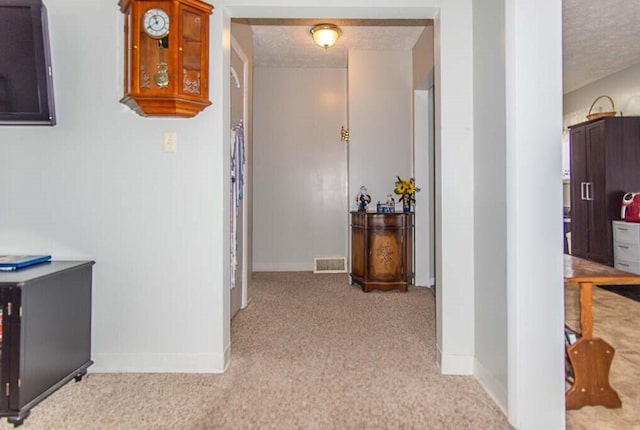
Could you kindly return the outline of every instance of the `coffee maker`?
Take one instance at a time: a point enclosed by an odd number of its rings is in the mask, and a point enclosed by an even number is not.
[[[631,222],[640,223],[640,192],[629,192],[623,195],[621,206],[621,219],[627,222]]]

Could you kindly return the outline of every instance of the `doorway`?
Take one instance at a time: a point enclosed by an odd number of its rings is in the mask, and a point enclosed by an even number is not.
[[[232,37],[231,44],[230,81],[230,128],[232,132],[231,145],[231,174],[232,178],[231,191],[231,244],[230,295],[231,319],[242,308],[246,307],[249,301],[249,274],[248,253],[251,248],[248,244],[249,239],[248,230],[249,217],[247,187],[249,176],[246,168],[247,148],[245,142],[249,125],[247,121],[249,108],[248,103],[248,58],[235,38]]]
[[[349,111],[353,108],[359,162],[354,164],[358,178],[352,186],[360,187],[360,178],[365,180],[376,200],[381,200],[393,190],[396,175],[411,177],[419,168],[422,175],[419,183],[424,191],[418,196],[420,209],[424,219],[420,239],[426,249],[420,257],[425,259],[419,269],[425,273],[415,285],[432,286],[435,278],[434,224],[434,165],[433,72],[422,71],[424,78],[417,88],[423,96],[413,95],[412,76],[412,50],[387,49],[386,54],[360,48],[349,60],[354,71],[350,77],[346,62],[342,68],[287,67],[291,60],[288,55],[284,64],[273,62],[266,66],[257,64],[253,81],[256,145],[254,152],[255,190],[252,194],[255,205],[255,229],[252,236],[254,263],[248,270],[265,271],[312,271],[315,257],[348,257],[349,222],[348,216],[354,192],[349,191],[351,142],[340,142],[340,126],[349,129],[350,119]],[[387,26],[419,29],[416,38],[427,29],[432,29],[430,43],[421,45],[433,59],[432,21],[423,19],[397,20]],[[268,26],[277,27],[272,21],[261,26],[251,20],[233,19],[232,27],[238,23],[260,27]],[[374,20],[361,20],[345,27],[384,26]],[[412,126],[417,121],[423,128],[420,138],[413,145]],[[417,98],[422,109],[414,120],[411,104],[412,97]],[[424,158],[414,167],[414,145],[420,146],[419,156]],[[254,39],[264,44],[265,34],[255,31]],[[382,99],[369,97],[373,91],[385,94]],[[234,63],[233,42],[230,65]],[[414,38],[411,46],[416,47],[417,43]],[[302,28],[309,32],[306,22]],[[308,50],[319,49],[311,45]],[[298,22],[287,25],[302,25]]]
[[[254,178],[253,271],[312,271],[314,259],[345,256],[347,247],[345,228],[348,209],[346,199],[347,174],[346,143],[340,140],[340,128],[346,121],[346,75],[344,69],[326,68],[254,67],[254,149],[253,166]]]

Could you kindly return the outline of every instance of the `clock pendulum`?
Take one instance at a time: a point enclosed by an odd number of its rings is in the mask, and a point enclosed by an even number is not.
[[[166,52],[169,46],[169,41],[168,37],[170,26],[170,19],[167,13],[162,8],[151,8],[144,13],[143,20],[143,28],[146,34],[150,37],[157,40],[157,47],[159,60],[156,67],[156,71],[154,75],[154,81],[158,88],[167,88],[169,85],[169,78],[168,65],[166,61]]]
[[[168,35],[161,38],[163,39],[158,39],[158,45],[159,59],[158,63],[156,67],[156,72],[154,76],[154,81],[159,88],[167,88],[169,85],[169,68],[166,57],[169,46],[169,40]]]

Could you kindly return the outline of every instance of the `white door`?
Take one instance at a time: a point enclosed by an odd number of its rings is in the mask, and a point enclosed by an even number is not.
[[[247,111],[246,100],[246,88],[245,79],[247,58],[241,51],[237,43],[233,40],[231,52],[231,76],[230,83],[231,105],[231,119],[230,128],[233,132],[231,143],[232,162],[240,165],[241,174],[236,173],[240,170],[235,169],[234,181],[243,181],[237,185],[241,188],[235,191],[232,183],[231,206],[231,245],[232,249],[231,262],[231,314],[232,318],[245,303],[246,306],[247,282],[245,250],[246,246],[246,222],[245,218],[246,186],[246,175],[243,167],[245,155],[244,138],[236,142],[234,136],[238,133],[246,134],[244,123]],[[236,144],[241,141],[243,144],[241,148]]]

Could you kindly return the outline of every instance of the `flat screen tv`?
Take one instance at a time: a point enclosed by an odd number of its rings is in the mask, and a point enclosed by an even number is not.
[[[55,116],[52,72],[47,22],[47,12],[42,0],[0,0],[0,125],[55,125],[56,120]]]

